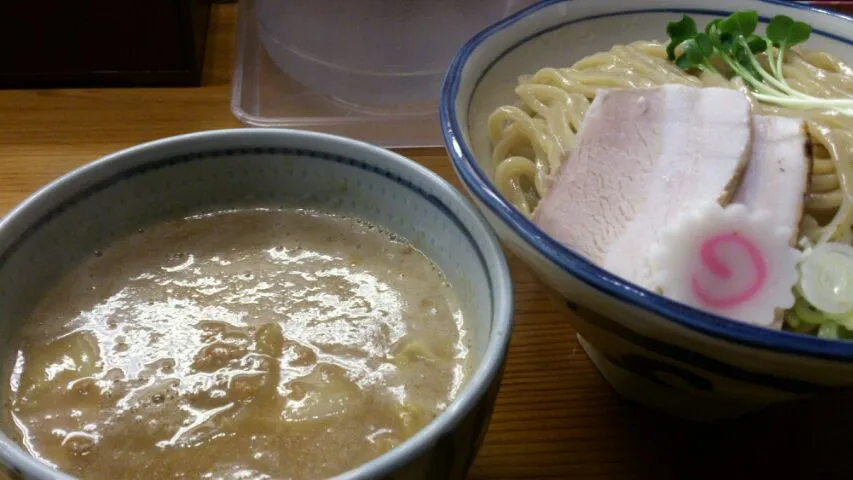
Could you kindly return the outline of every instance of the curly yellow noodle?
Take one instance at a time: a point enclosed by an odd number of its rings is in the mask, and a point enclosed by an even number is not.
[[[816,156],[813,158],[812,169],[812,174],[817,175],[827,173],[834,175],[834,163],[827,153],[825,157],[820,157]]]
[[[533,178],[537,177],[537,166],[527,158],[519,156],[514,156],[507,158],[498,165],[495,174],[495,179],[498,185],[501,186],[501,193],[510,199],[510,201],[526,214],[530,214],[531,210],[524,191],[520,184],[519,179],[524,177]]]
[[[839,189],[840,183],[837,175],[833,171],[832,173],[822,174],[816,174],[812,175],[811,180],[810,191],[813,193],[823,193],[836,191]]]
[[[499,190],[523,213],[530,216],[550,184],[551,179],[574,146],[574,141],[588,107],[599,89],[616,88],[640,88],[673,83],[695,86],[721,86],[737,89],[749,94],[741,79],[706,73],[697,76],[686,73],[667,60],[664,45],[658,42],[639,41],[626,45],[615,45],[610,51],[597,53],[581,59],[569,68],[547,67],[519,79],[516,89],[518,104],[498,107],[488,121],[496,183]],[[761,104],[750,97],[757,112],[800,117],[806,120],[813,147],[813,160],[809,190],[805,200],[806,210],[800,234],[815,242],[850,239],[853,226],[853,118],[824,110],[796,110]],[[783,71],[788,85],[815,97],[853,97],[853,68],[826,52],[796,51],[786,55]]]

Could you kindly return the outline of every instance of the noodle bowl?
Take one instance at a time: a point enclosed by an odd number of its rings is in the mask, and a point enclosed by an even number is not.
[[[531,219],[543,192],[550,190],[551,172],[565,160],[595,89],[626,81],[655,86],[648,73],[636,73],[627,77],[601,68],[586,72],[597,77],[585,94],[581,87],[565,88],[560,79],[570,67],[607,61],[615,44],[648,49],[643,58],[654,61],[646,71],[694,85],[713,80],[697,78],[669,68],[661,47],[637,40],[664,39],[667,23],[687,13],[701,25],[740,9],[755,9],[763,20],[783,13],[811,25],[815,30],[804,47],[822,51],[850,64],[853,60],[853,31],[850,20],[787,3],[772,1],[723,0],[710,6],[705,0],[657,0],[649,3],[626,0],[546,0],[475,36],[451,63],[442,93],[440,110],[445,144],[459,178],[510,251],[523,263],[560,304],[574,309],[563,316],[576,332],[592,362],[618,393],[638,402],[693,420],[732,417],[776,403],[818,393],[821,388],[853,384],[853,344],[748,325],[688,307],[623,280],[547,234]],[[523,102],[515,89],[549,66],[554,83],[539,83],[549,95],[539,97],[540,108],[555,109],[553,97],[578,101],[565,107],[569,115],[545,118]],[[825,159],[816,161],[812,172],[834,173],[835,166],[816,144],[815,151]],[[810,204],[809,215],[826,227],[837,212],[822,214]],[[524,114],[511,118],[489,120],[495,112]],[[558,129],[566,126],[560,140],[549,130],[548,119]],[[824,191],[840,190],[841,181],[823,185]],[[801,57],[822,65],[803,49]],[[490,127],[500,135],[496,143],[490,136]],[[812,192],[817,192],[817,181],[813,181]]]

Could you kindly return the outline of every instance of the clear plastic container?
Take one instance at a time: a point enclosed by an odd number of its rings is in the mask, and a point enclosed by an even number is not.
[[[232,94],[232,112],[244,123],[255,126],[301,128],[345,135],[388,147],[441,146],[436,108],[441,80],[449,61],[461,45],[476,32],[533,2],[527,0],[244,0],[240,4],[236,60]]]

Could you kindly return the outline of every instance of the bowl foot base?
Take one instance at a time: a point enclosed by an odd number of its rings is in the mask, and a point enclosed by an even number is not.
[[[584,350],[599,372],[615,391],[624,398],[655,410],[683,419],[699,422],[710,422],[738,417],[757,409],[755,405],[746,405],[709,399],[653,383],[613,363],[588,343],[582,336],[578,335],[579,342]]]

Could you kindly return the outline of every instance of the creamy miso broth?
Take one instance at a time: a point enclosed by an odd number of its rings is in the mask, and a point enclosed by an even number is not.
[[[21,330],[18,354],[4,374],[6,427],[28,451],[68,473],[85,478],[321,478],[340,473],[376,457],[411,436],[444,409],[462,386],[469,369],[468,335],[459,304],[439,269],[406,241],[358,219],[301,210],[240,210],[214,213],[160,224],[124,238],[82,262],[50,289]]]

